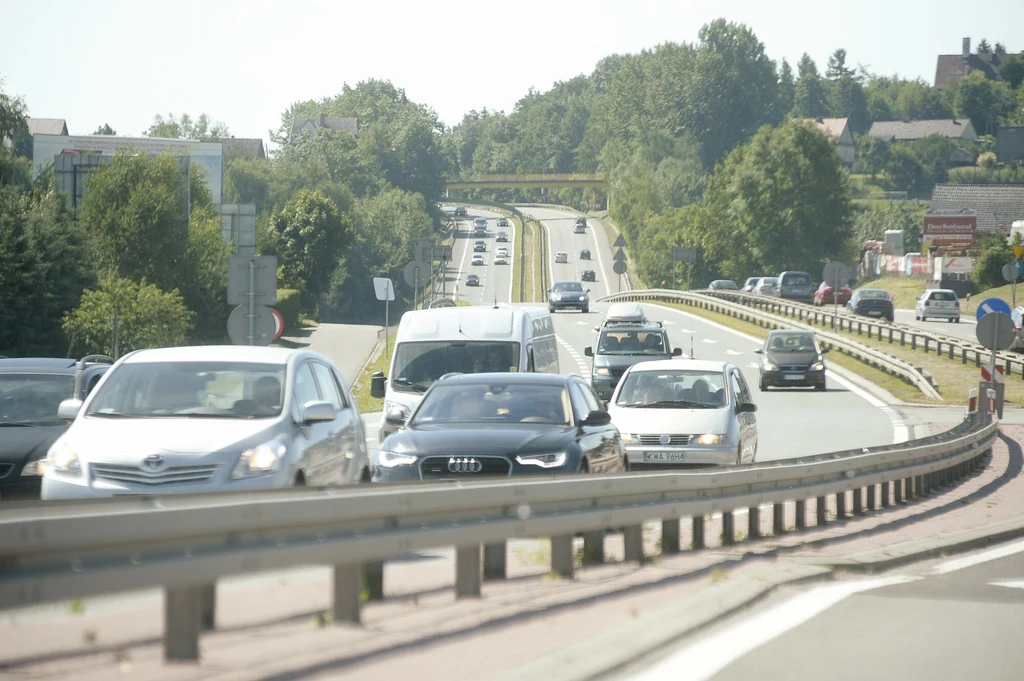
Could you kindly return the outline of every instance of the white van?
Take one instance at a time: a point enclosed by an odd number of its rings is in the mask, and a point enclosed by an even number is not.
[[[429,309],[406,312],[400,320],[390,367],[390,379],[378,371],[371,379],[371,395],[386,399],[377,442],[398,430],[400,422],[408,418],[418,405],[427,389],[440,377],[450,373],[515,372],[559,373],[557,346],[551,314],[544,308],[478,306]]]

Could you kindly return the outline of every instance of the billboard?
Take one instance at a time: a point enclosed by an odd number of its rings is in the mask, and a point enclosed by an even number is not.
[[[925,214],[922,235],[923,242],[930,242],[932,246],[961,244],[973,242],[977,223],[977,215],[972,213],[944,214],[934,214],[929,212]]]
[[[33,171],[35,178],[48,166],[53,164],[55,156],[112,156],[120,145],[130,144],[140,148],[152,155],[167,153],[176,156],[188,156],[193,161],[204,168],[207,182],[213,195],[213,202],[219,205],[222,201],[223,159],[222,143],[218,142],[201,142],[189,140],[141,137],[137,138],[110,136],[70,136],[35,134],[33,138]]]

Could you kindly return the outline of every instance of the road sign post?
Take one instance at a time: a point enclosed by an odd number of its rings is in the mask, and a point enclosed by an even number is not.
[[[996,357],[996,352],[1009,348],[1015,338],[1015,332],[1012,318],[1007,314],[1001,311],[982,314],[977,326],[976,334],[981,345],[991,351],[989,365],[987,373],[989,381],[981,381],[979,394],[985,394],[984,390],[991,389],[996,392],[996,412],[1002,419],[1005,383],[990,380],[997,376]],[[979,314],[981,314],[981,308],[991,301],[998,300],[1004,307],[1008,307],[1005,302],[999,299],[990,299],[979,305]]]
[[[849,281],[850,274],[849,269],[844,263],[837,261],[830,261],[825,266],[823,270],[822,277],[824,282],[833,289],[833,313],[837,315],[838,299],[839,289]]]
[[[389,341],[388,337],[389,323],[389,303],[395,299],[393,284],[392,280],[388,278],[374,277],[373,284],[377,300],[385,302],[385,323],[384,328],[385,350],[385,358],[389,357]]]
[[[228,277],[228,304],[247,305],[246,324],[246,345],[256,345],[264,315],[269,315],[266,306],[277,302],[277,256],[231,256],[229,260]],[[229,317],[229,335],[231,321]],[[235,344],[243,344],[235,340]]]

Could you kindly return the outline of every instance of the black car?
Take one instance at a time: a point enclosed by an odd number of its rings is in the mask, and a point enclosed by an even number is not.
[[[771,330],[762,348],[755,351],[763,356],[759,368],[760,375],[759,386],[762,392],[773,386],[812,386],[817,390],[824,391],[826,387],[826,368],[823,356],[829,348],[820,348],[812,332],[800,330]]]
[[[480,281],[479,276],[475,274],[468,274],[466,278],[466,286],[480,286]]]
[[[479,240],[474,243],[474,252],[486,252],[486,242]]]
[[[589,289],[585,289],[580,281],[562,281],[554,283],[552,287],[548,292],[548,300],[549,312],[567,309],[578,309],[585,313],[589,313],[589,304],[590,300]]]
[[[503,231],[499,231],[496,235],[496,242],[508,242],[508,237],[507,233]],[[500,227],[500,221],[499,224]]]
[[[596,275],[594,270],[589,270],[584,270],[581,276],[582,281],[587,282],[596,282]]]
[[[894,302],[887,291],[878,289],[860,289],[855,291],[847,304],[847,309],[855,314],[885,318],[890,322],[894,322]]]
[[[489,477],[618,472],[626,471],[625,452],[617,429],[591,389],[579,376],[529,373],[450,374],[435,382],[406,423],[398,413],[388,412],[385,417],[401,428],[381,442],[371,464],[372,482],[451,480],[470,480]]]
[[[591,253],[589,249],[583,249],[580,253],[580,259],[583,260],[591,260]]]
[[[502,217],[497,220],[496,225],[498,227],[508,227],[509,223],[507,218]]]
[[[454,215],[458,217],[461,216],[467,216],[468,212],[465,206],[457,206],[454,211]]]
[[[39,499],[44,460],[50,447],[70,424],[58,418],[58,407],[62,401],[74,398],[84,400],[114,360],[97,354],[80,360],[55,358],[0,359],[0,500]]]

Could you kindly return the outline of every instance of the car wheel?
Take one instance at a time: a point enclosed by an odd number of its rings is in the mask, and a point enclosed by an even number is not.
[[[768,385],[764,379],[762,377],[759,382],[759,387],[761,391],[767,391],[769,386]]]
[[[820,391],[825,391],[826,389],[826,384],[827,383],[823,382],[822,383],[815,385],[815,390]]]
[[[292,484],[293,487],[304,487],[306,484],[304,474],[300,469],[296,474]]]
[[[584,456],[581,460],[578,473],[585,474],[589,473],[589,464],[586,458]]]
[[[549,306],[549,313],[555,313],[555,308]]]
[[[582,311],[584,314],[588,314],[589,312],[589,306],[585,307],[584,307]]]
[[[369,468],[364,468],[361,474],[359,479],[359,483],[369,483],[372,481],[372,477]]]
[[[955,323],[960,323],[960,318],[958,317],[956,318],[955,319]]]

